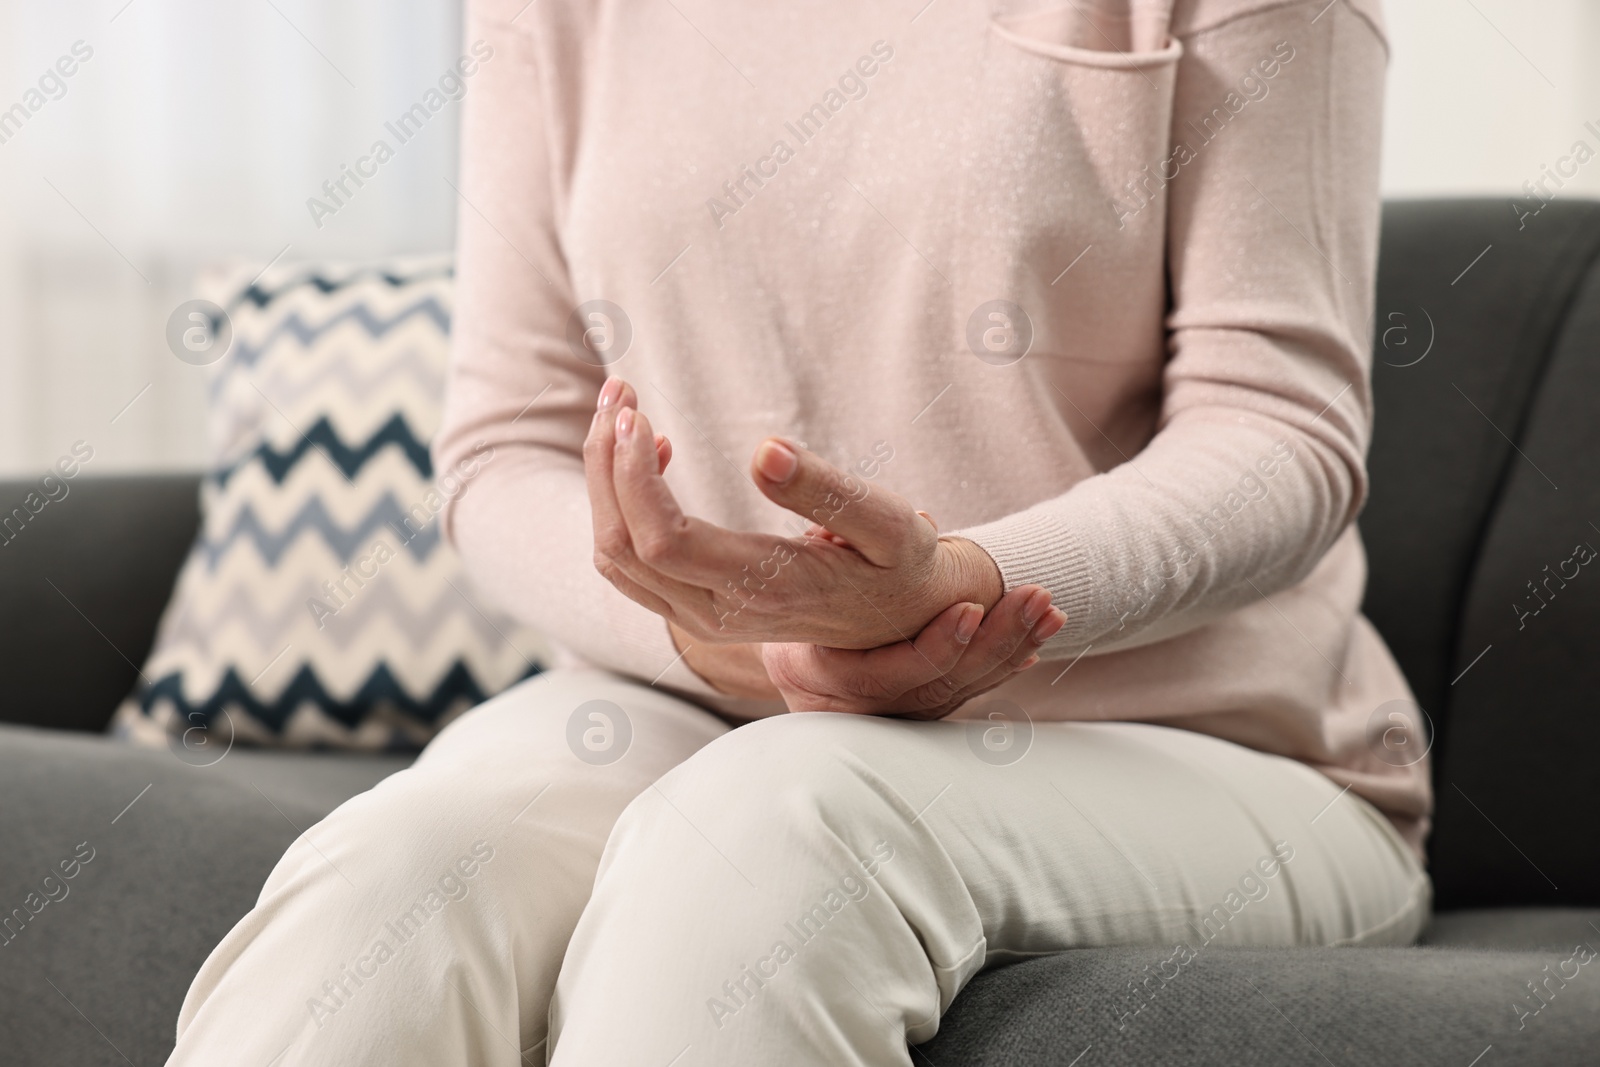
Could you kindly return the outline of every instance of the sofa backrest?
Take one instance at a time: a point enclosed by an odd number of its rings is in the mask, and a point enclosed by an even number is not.
[[[1600,812],[1600,648],[1600,566],[1580,562],[1600,540],[1600,203],[1497,200],[1392,202],[1384,209],[1374,342],[1376,422],[1369,464],[1372,492],[1360,522],[1371,565],[1364,611],[1385,636],[1435,727],[1434,780],[1437,808],[1430,850],[1438,904],[1443,907],[1511,903],[1600,904],[1600,871],[1591,846]]]
[[[79,476],[42,485],[40,478],[0,482],[0,509],[14,520],[0,542],[0,721],[82,730],[103,730],[117,704],[128,694],[150,650],[159,618],[199,524],[199,475],[139,476]]]

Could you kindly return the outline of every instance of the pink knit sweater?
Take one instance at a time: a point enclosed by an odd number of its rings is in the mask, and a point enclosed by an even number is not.
[[[1366,564],[1354,520],[1365,494],[1380,116],[1386,49],[1376,0],[1137,0],[891,3],[833,0],[761,5],[714,0],[476,0],[467,35],[492,47],[466,95],[454,367],[435,462],[448,471],[482,443],[494,450],[447,512],[447,530],[482,586],[578,660],[672,687],[736,715],[772,710],[720,698],[681,662],[663,620],[614,591],[596,572],[580,448],[607,372],[634,382],[645,414],[676,444],[668,479],[687,512],[735,528],[791,533],[793,518],[765,500],[743,474],[754,445],[783,434],[909,499],[990,552],[1009,587],[1038,582],[1070,617],[1038,666],[997,690],[1036,720],[1142,720],[1192,729],[1305,762],[1373,803],[1420,849],[1431,804],[1426,764],[1382,759],[1368,724],[1408,686],[1360,607]]]

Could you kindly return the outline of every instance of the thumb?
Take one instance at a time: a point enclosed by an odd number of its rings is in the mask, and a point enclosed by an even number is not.
[[[840,470],[808,450],[777,438],[768,438],[757,447],[752,459],[752,480],[769,500],[842,537],[871,562],[881,566],[891,566],[937,540],[935,529],[905,499],[886,489],[870,486],[864,479]]]

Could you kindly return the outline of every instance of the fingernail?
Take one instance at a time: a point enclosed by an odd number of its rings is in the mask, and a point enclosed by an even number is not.
[[[1035,654],[1018,666],[1017,671],[1026,670],[1036,665],[1040,662],[1040,658]]]
[[[606,380],[598,398],[597,410],[603,410],[615,403],[621,392],[622,383],[619,378],[612,377]]]
[[[1052,608],[1040,622],[1034,628],[1031,636],[1033,641],[1042,644],[1060,631],[1067,621],[1065,614],[1058,609]]]
[[[959,619],[956,627],[955,634],[957,641],[963,644],[969,643],[977,631],[983,616],[983,610],[981,605],[973,603],[967,605]]]
[[[616,424],[616,436],[619,441],[625,441],[630,440],[634,429],[635,413],[632,408],[623,408],[618,414]]]
[[[1047,591],[1040,589],[1034,592],[1025,605],[1023,611],[1023,620],[1025,624],[1031,627],[1043,616],[1050,602],[1050,597]]]
[[[779,484],[785,484],[792,479],[798,467],[798,456],[785,445],[777,441],[769,440],[762,444],[757,454],[757,467],[765,478]]]

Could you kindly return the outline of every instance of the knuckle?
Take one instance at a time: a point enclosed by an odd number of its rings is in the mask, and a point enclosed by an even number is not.
[[[912,511],[897,511],[885,517],[884,522],[889,545],[888,552],[894,563],[917,566],[932,579],[938,575],[937,538],[929,525]]]
[[[907,504],[904,508],[897,509],[899,533],[903,546],[909,551],[915,551],[932,559],[939,549],[940,535],[932,523]]]
[[[607,527],[595,531],[595,549],[597,562],[601,557],[613,562],[626,561],[631,555],[631,544],[627,534],[623,529]]]
[[[851,671],[839,680],[842,697],[854,703],[883,701],[894,695],[884,681],[872,673]]]
[[[621,569],[612,558],[597,552],[594,557],[594,565],[599,574],[612,584],[617,585],[625,577]]]
[[[647,565],[657,565],[669,562],[675,554],[675,541],[672,537],[658,533],[651,533],[640,538],[634,547],[635,555]]]
[[[970,698],[971,690],[964,688],[960,690],[944,694],[938,704],[938,715],[942,718],[951,714],[962,706]]]
[[[1024,662],[1038,652],[1040,644],[1030,639],[1019,640],[1016,647],[1006,659],[1007,664],[1013,668],[1018,667]]]
[[[744,632],[740,626],[738,618],[717,612],[714,608],[695,606],[686,607],[678,606],[676,619],[683,628],[691,632],[704,642],[714,644],[741,643],[744,639]]]

